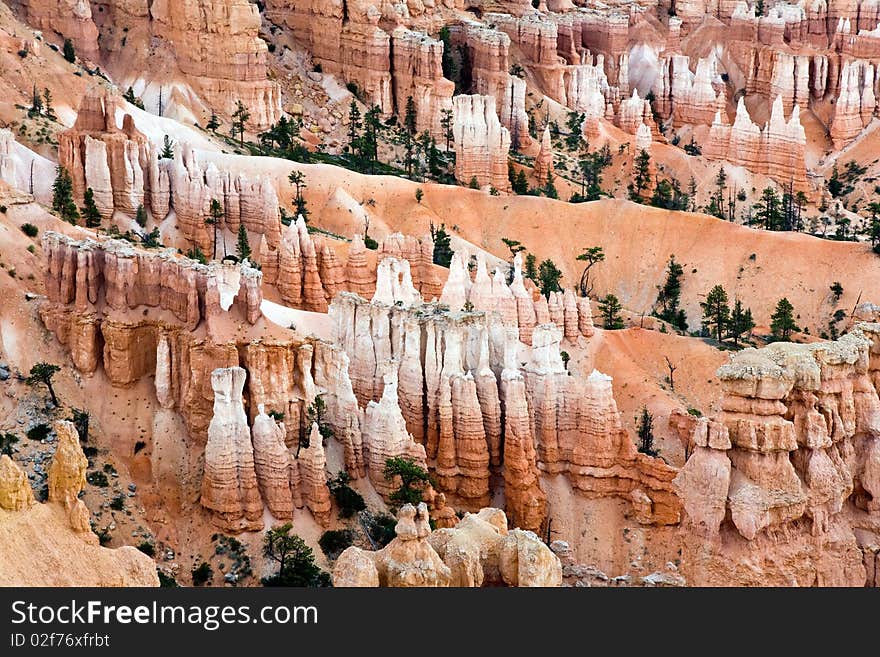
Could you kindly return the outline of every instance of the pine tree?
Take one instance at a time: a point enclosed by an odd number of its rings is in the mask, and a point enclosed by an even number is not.
[[[782,226],[783,219],[779,197],[773,188],[768,186],[762,192],[760,201],[755,205],[756,213],[759,222],[767,230],[779,230]]]
[[[453,113],[451,109],[441,110],[441,117],[440,124],[443,131],[443,136],[445,140],[446,147],[446,151],[449,152],[451,147],[451,143],[454,138],[454,133],[453,129],[454,125],[453,118]]]
[[[134,92],[133,87],[129,86],[125,93],[123,95],[124,100],[137,107],[143,110],[144,109],[144,105],[141,99],[136,96]]]
[[[374,104],[367,112],[364,117],[364,138],[363,154],[370,162],[370,174],[374,171],[373,163],[378,162],[378,154],[379,136],[382,130],[381,115],[381,109]]]
[[[31,118],[41,115],[43,111],[43,102],[41,94],[39,93],[35,84],[34,83],[32,95],[32,104],[28,111],[28,116]]]
[[[638,451],[649,456],[657,456],[658,452],[654,447],[653,420],[653,415],[648,411],[647,407],[643,407],[638,422],[638,426],[637,433],[639,437],[639,442]]]
[[[604,250],[600,245],[582,249],[582,253],[577,256],[576,260],[587,263],[584,267],[581,274],[577,289],[578,293],[583,297],[589,296],[592,292],[592,286],[590,283],[590,271],[593,266],[605,260]]]
[[[63,45],[63,55],[66,60],[71,63],[75,63],[76,59],[75,49],[72,42],[69,38],[65,38]]]
[[[640,202],[643,200],[643,193],[648,187],[650,183],[650,155],[646,150],[641,149],[636,157],[635,164],[635,175],[632,186],[631,195],[632,200]]]
[[[163,139],[163,147],[159,157],[162,159],[174,159],[174,143],[171,139],[169,135],[166,134]]]
[[[91,187],[90,187],[85,190],[84,197],[84,205],[81,211],[84,218],[86,226],[92,228],[100,226],[102,218],[94,199],[94,193]]]
[[[451,246],[451,239],[445,229],[445,224],[441,224],[439,228],[435,228],[432,223],[430,227],[432,238],[434,243],[433,256],[433,264],[449,268],[453,254]]]
[[[540,263],[538,273],[538,284],[541,294],[549,299],[550,293],[563,291],[560,284],[563,274],[551,259],[546,259]]]
[[[243,147],[243,137],[247,121],[250,119],[250,113],[241,100],[236,100],[236,108],[232,115],[232,130],[233,136],[237,133],[239,136],[240,147]]]
[[[53,185],[53,201],[52,208],[63,219],[74,225],[79,217],[79,212],[73,199],[73,186],[72,179],[66,168],[59,166],[56,169],[56,179]]]
[[[555,199],[559,198],[558,192],[553,181],[554,180],[552,172],[548,172],[546,183],[543,189],[544,195],[548,198]]]
[[[302,216],[304,220],[308,221],[309,211],[307,207],[307,203],[304,197],[303,192],[307,185],[305,181],[305,176],[303,172],[294,170],[290,173],[288,177],[289,182],[295,185],[296,190],[293,202],[297,215]]]
[[[414,138],[416,130],[417,115],[413,96],[408,96],[406,103],[404,123],[405,167],[406,165],[407,174],[411,179],[413,170],[413,153],[415,142]]]
[[[143,204],[139,204],[136,213],[135,220],[138,225],[142,227],[146,227],[148,217],[146,210]]]
[[[686,320],[682,323],[683,318],[679,311],[679,306],[681,290],[681,280],[683,276],[683,266],[674,260],[676,256],[672,255],[667,265],[667,272],[664,284],[658,288],[658,295],[656,305],[662,308],[657,315],[662,319],[672,324],[682,331],[687,329]]]
[[[620,315],[622,307],[617,297],[613,294],[609,294],[599,300],[599,311],[603,318],[603,328],[609,330],[624,329],[624,323]]]
[[[252,251],[249,243],[247,230],[242,222],[239,225],[237,237],[237,247],[236,247],[238,258],[243,261],[251,256]]]
[[[715,285],[707,295],[705,301],[700,303],[703,313],[703,326],[710,330],[710,335],[714,335],[715,339],[721,342],[730,320],[730,309],[728,303],[728,295],[721,285]]]
[[[46,117],[53,121],[57,119],[54,110],[52,106],[52,96],[50,90],[45,87],[43,95],[43,101],[44,109]]]
[[[537,264],[537,260],[535,254],[527,254],[525,261],[523,274],[525,278],[529,279],[537,283],[538,279]]]
[[[524,195],[528,193],[528,181],[524,170],[520,169],[513,180],[512,188],[515,194]]]
[[[363,127],[362,115],[358,107],[357,102],[353,99],[351,102],[349,110],[349,119],[348,134],[349,148],[352,154],[358,157],[362,156],[361,131]]]
[[[774,338],[781,340],[788,340],[793,332],[799,332],[801,329],[797,326],[794,316],[794,308],[787,298],[781,298],[777,304],[774,312],[771,316],[771,331]]]
[[[217,254],[217,243],[218,231],[221,220],[225,214],[222,206],[218,199],[211,199],[210,206],[209,215],[205,220],[205,224],[213,226],[213,254],[212,258],[216,260]],[[225,240],[224,242],[224,252],[225,250]]]
[[[220,123],[216,112],[212,109],[210,118],[206,125],[206,129],[212,131],[216,131],[220,127]]]
[[[755,326],[750,308],[744,310],[740,300],[736,299],[730,315],[730,319],[728,329],[727,336],[733,339],[734,345],[739,345],[740,336],[750,333]]]

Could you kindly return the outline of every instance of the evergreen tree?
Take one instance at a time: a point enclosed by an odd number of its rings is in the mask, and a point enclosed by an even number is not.
[[[124,100],[137,107],[143,110],[144,109],[144,105],[141,99],[136,96],[134,92],[133,87],[129,86],[125,93],[123,95]]]
[[[169,135],[165,134],[163,140],[163,147],[160,153],[159,157],[162,159],[174,159],[174,143],[171,139]]]
[[[217,254],[217,241],[219,225],[225,213],[221,204],[218,199],[211,199],[210,206],[209,215],[205,220],[205,224],[209,225],[213,227],[213,245],[212,258],[216,260]],[[225,250],[225,240],[224,242],[224,252]]]
[[[433,264],[449,268],[453,254],[451,246],[451,239],[445,229],[445,224],[441,224],[441,226],[435,229],[434,225],[431,223],[430,228],[434,244],[433,255]]]
[[[468,185],[469,189],[479,190],[480,188],[479,182],[476,176],[472,176],[472,177]]]
[[[415,141],[417,114],[413,97],[408,96],[406,103],[404,122],[404,133],[405,163],[407,174],[412,179],[413,167],[413,156]]]
[[[658,288],[658,295],[656,304],[660,309],[658,316],[680,330],[686,330],[687,326],[685,314],[679,308],[681,289],[681,280],[683,276],[683,266],[675,261],[675,256],[671,255],[667,266],[665,283]]]
[[[841,180],[837,164],[836,161],[833,167],[832,172],[827,184],[829,192],[832,197],[836,198],[842,194],[844,188],[844,184]]]
[[[869,226],[869,230],[872,247],[876,246],[880,241],[880,219],[878,219],[878,215],[880,215],[880,202],[875,201],[868,204],[867,208],[871,213],[871,217]]]
[[[597,264],[605,260],[604,250],[600,245],[582,249],[582,253],[577,256],[576,260],[586,263],[582,271],[577,290],[581,297],[588,297],[592,292],[592,286],[589,279],[591,268]]]
[[[349,124],[347,133],[350,153],[358,158],[362,155],[361,132],[363,128],[363,122],[361,113],[356,101],[352,99],[349,110]]]
[[[638,420],[638,425],[637,432],[639,439],[638,451],[649,456],[657,456],[658,452],[654,447],[653,422],[653,417],[646,407],[643,407]]]
[[[755,205],[757,220],[767,230],[778,230],[781,228],[783,219],[779,197],[777,193],[773,188],[768,186],[762,191],[761,200]]]
[[[66,60],[71,63],[75,63],[76,59],[75,49],[72,42],[69,38],[65,38],[63,45],[63,55]]]
[[[787,298],[781,298],[777,304],[774,312],[771,316],[771,331],[774,338],[781,340],[788,340],[793,332],[799,332],[801,329],[796,325],[794,314],[794,308]]]
[[[374,169],[374,163],[378,162],[378,152],[379,138],[382,129],[381,114],[381,109],[374,104],[366,113],[364,117],[363,154],[370,163],[369,173],[373,173]]]
[[[60,371],[60,367],[56,365],[44,362],[39,362],[33,365],[25,382],[30,386],[41,384],[46,386],[50,396],[53,406],[58,407],[58,401],[52,383],[52,379],[56,373]]]
[[[252,253],[248,238],[247,230],[243,223],[239,223],[237,238],[237,245],[236,249],[238,258],[242,261],[250,257]]]
[[[548,172],[546,184],[544,185],[543,190],[544,195],[548,198],[555,199],[559,198],[558,192],[553,181],[553,177],[552,172]]]
[[[641,149],[635,159],[635,176],[631,188],[631,199],[635,201],[642,202],[643,198],[643,192],[650,186],[650,155],[646,150]]]
[[[540,263],[538,273],[538,286],[542,295],[549,299],[550,292],[555,292],[562,291],[560,284],[563,274],[551,259],[546,259]]]
[[[710,202],[706,209],[707,213],[722,219],[726,219],[725,212],[725,195],[727,175],[723,167],[720,167],[717,175],[715,179],[715,190],[710,198]]]
[[[533,254],[527,254],[525,259],[523,277],[531,280],[537,284],[538,280],[538,269],[536,256]]]
[[[264,586],[303,587],[323,587],[330,586],[330,576],[315,563],[314,554],[312,550],[301,537],[291,533],[293,523],[289,522],[266,532],[264,546],[264,555],[279,564],[279,571],[275,574],[264,578],[260,581]]]
[[[755,326],[753,319],[751,309],[744,309],[740,300],[736,299],[730,315],[727,337],[732,338],[735,346],[738,346],[740,338],[745,334],[749,334]]]
[[[53,201],[52,208],[62,219],[72,224],[75,224],[80,215],[73,198],[72,178],[66,168],[59,166],[56,169],[56,179],[53,185]]]
[[[236,108],[232,115],[232,132],[233,136],[237,133],[239,136],[240,147],[243,147],[243,138],[246,125],[251,116],[249,111],[241,100],[236,100]]]
[[[288,178],[289,182],[295,185],[296,190],[293,202],[297,215],[302,216],[304,220],[308,221],[309,211],[307,208],[307,203],[304,197],[303,192],[307,185],[305,181],[305,176],[303,172],[294,170],[289,174]]]
[[[599,300],[599,309],[603,319],[603,329],[614,330],[624,328],[624,323],[620,315],[622,307],[617,297],[613,294],[609,294]]]
[[[216,131],[220,126],[219,118],[214,110],[212,109],[210,118],[206,125],[206,129],[212,131]]]
[[[94,199],[94,193],[91,187],[86,189],[84,196],[84,205],[81,210],[86,226],[92,228],[100,226],[102,218]]]
[[[43,102],[41,94],[37,90],[36,84],[34,83],[32,95],[32,104],[28,111],[28,116],[31,118],[41,115],[43,111]]]
[[[514,193],[520,195],[524,195],[528,193],[528,181],[524,170],[520,169],[514,179],[512,186]]]
[[[54,110],[52,106],[52,96],[50,90],[46,87],[43,94],[43,101],[44,109],[46,117],[53,121],[57,119]]]
[[[137,224],[142,227],[146,227],[147,221],[147,213],[143,204],[139,204],[136,213],[135,219]]]
[[[703,326],[707,328],[717,341],[721,342],[730,321],[730,309],[728,303],[728,295],[721,285],[715,285],[707,295],[705,301],[700,303],[703,313]]]
[[[453,113],[451,109],[441,110],[441,117],[440,124],[443,131],[443,136],[445,140],[446,150],[448,153],[451,148],[451,144],[454,137],[454,133],[453,128],[454,124],[453,119]]]

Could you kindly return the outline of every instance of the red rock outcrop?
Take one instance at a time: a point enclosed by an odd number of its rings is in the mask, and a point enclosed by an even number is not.
[[[444,111],[452,111],[452,98],[455,87],[453,82],[444,78],[442,68],[443,42],[431,38],[425,34],[416,32],[403,28],[398,28],[392,33],[393,59],[391,63],[396,109],[397,116],[405,116],[407,99],[412,97],[416,112],[416,131],[420,133],[426,131],[441,140],[444,131],[441,124]]]
[[[468,95],[454,97],[454,122],[453,129],[456,153],[455,174],[457,181],[469,185],[474,178],[480,186],[491,186],[501,191],[508,191],[510,184],[507,173],[507,158],[510,146],[510,132],[500,124],[496,111],[496,101],[494,96]]]
[[[80,204],[87,187],[93,190],[96,204],[103,217],[110,218],[115,208],[133,216],[144,202],[150,158],[150,146],[146,136],[136,129],[130,115],[125,114],[122,130],[116,125],[116,113],[121,101],[97,87],[97,91],[84,96],[73,128],[59,134],[59,164],[67,169],[72,176],[74,197]]]
[[[202,482],[201,505],[213,512],[213,522],[222,529],[235,532],[245,530],[253,531],[263,529],[263,505],[255,472],[253,446],[242,399],[246,373],[241,367],[215,369],[211,376],[214,395],[214,414],[208,429],[208,439],[205,449],[204,476]]]
[[[663,60],[660,73],[654,85],[655,107],[659,115],[665,119],[672,118],[673,126],[690,125],[711,125],[717,112],[725,112],[726,104],[724,89],[717,72],[717,63],[714,56],[697,61],[695,73],[690,71],[688,56],[673,54]]]
[[[265,404],[258,404],[258,415],[253,419],[252,436],[255,472],[261,496],[274,517],[278,519],[289,519],[293,517],[293,500],[290,487],[290,467],[285,439],[286,432],[284,426],[265,413]]]
[[[25,472],[7,455],[3,453],[0,457],[0,508],[9,511],[18,511],[29,508],[35,503],[33,492]]]
[[[87,0],[63,0],[59,2],[54,0],[14,0],[11,4],[19,7],[26,22],[36,29],[52,34],[59,43],[65,38],[71,39],[78,55],[86,60],[96,60],[98,53],[98,30],[93,19],[91,6]]]
[[[753,172],[767,175],[781,184],[791,184],[796,191],[805,191],[807,187],[805,159],[806,136],[799,118],[799,110],[796,105],[787,123],[784,119],[781,96],[774,101],[770,119],[763,130],[753,123],[742,99],[738,103],[736,118],[733,125],[729,125],[723,112],[717,113],[702,154],[710,159],[727,161],[745,167]]]
[[[319,524],[325,527],[329,524],[331,516],[331,509],[330,492],[327,484],[326,459],[323,444],[323,438],[316,423],[312,423],[310,430],[308,447],[302,448],[296,460],[301,482],[300,489],[304,503]]]
[[[880,449],[877,436],[880,408],[877,392],[877,341],[880,325],[863,323],[838,341],[807,344],[777,343],[761,349],[748,349],[734,356],[718,373],[724,392],[719,421],[725,432],[694,433],[694,450],[675,482],[686,512],[684,561],[690,583],[736,585],[863,585],[866,579],[865,562],[875,559],[869,547],[863,555],[860,534],[853,529],[876,522]],[[862,509],[863,513],[852,514],[851,507]]]
[[[544,130],[538,155],[535,159],[533,169],[536,180],[542,182],[548,181],[548,176],[553,172],[553,152],[549,124]]]
[[[422,502],[417,509],[405,504],[399,512],[395,539],[380,551],[368,552],[356,547],[347,548],[336,561],[333,572],[333,582],[336,587],[356,586],[361,587],[443,586],[472,587],[499,585],[527,587],[532,586],[548,587],[562,585],[562,567],[559,558],[531,532],[514,529],[508,531],[507,519],[501,510],[486,507],[476,514],[467,514],[454,528],[438,528],[431,533],[427,508]]]

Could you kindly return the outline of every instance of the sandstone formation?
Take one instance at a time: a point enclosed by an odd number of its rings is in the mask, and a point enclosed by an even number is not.
[[[8,455],[4,454],[0,457],[0,509],[11,511],[18,511],[28,508],[34,504],[34,498],[32,489],[25,473]]]
[[[255,473],[261,497],[275,518],[281,520],[291,519],[293,515],[293,499],[290,486],[290,468],[288,452],[285,442],[285,429],[283,423],[279,424],[271,417],[265,413],[265,404],[258,404],[258,415],[254,418],[252,426],[252,438]]]
[[[507,158],[510,145],[510,132],[502,126],[496,114],[495,96],[463,95],[454,98],[454,123],[453,127],[456,155],[455,173],[456,179],[464,184],[469,184],[475,178],[479,186],[490,186],[502,191],[508,190],[510,185],[507,173]]]
[[[131,116],[125,113],[122,130],[118,127],[116,115],[122,100],[98,90],[83,97],[74,126],[59,135],[59,164],[67,169],[73,180],[74,197],[81,203],[86,189],[92,189],[96,205],[104,218],[111,218],[115,209],[133,216],[144,202],[151,153],[149,141],[135,126]]]
[[[688,581],[695,584],[760,585],[863,585],[866,579],[865,563],[875,560],[870,548],[863,553],[855,529],[868,519],[849,511],[853,506],[872,516],[877,512],[877,427],[879,403],[876,388],[876,342],[880,325],[863,323],[838,341],[803,344],[779,343],[738,353],[718,373],[723,385],[721,432],[695,431],[693,453],[674,482],[685,508],[685,560]]]
[[[717,112],[724,112],[726,108],[726,100],[723,85],[718,85],[720,81],[714,56],[696,61],[696,71],[691,73],[689,58],[683,55],[673,54],[663,60],[661,72],[654,86],[656,101],[654,105],[661,117],[667,119],[671,118],[674,125],[712,125]]]
[[[254,451],[242,399],[246,373],[241,367],[217,368],[210,377],[214,394],[214,415],[208,428],[208,439],[205,449],[205,469],[202,484],[201,505],[213,512],[213,519],[216,525],[229,531],[258,530],[263,527],[262,513],[263,505],[258,486],[254,463]]]
[[[381,550],[369,552],[356,547],[347,548],[337,560],[333,572],[333,582],[336,587],[384,586],[388,587],[429,586],[475,587],[496,585],[553,587],[562,585],[562,569],[559,559],[533,533],[516,529],[508,531],[505,514],[498,509],[484,508],[477,514],[468,514],[453,528],[443,528],[430,532],[427,507],[422,502],[417,509],[408,504],[401,508],[395,530],[397,537]]]
[[[723,160],[745,167],[754,172],[765,174],[784,185],[791,184],[796,192],[806,190],[806,168],[804,160],[806,137],[799,118],[799,108],[795,106],[788,121],[784,120],[781,96],[774,101],[770,119],[763,129],[752,123],[742,98],[739,102],[734,123],[730,126],[722,113],[718,112],[710,130],[708,140],[703,149],[703,155],[709,159]]]
[[[64,0],[57,2],[50,0],[14,0],[11,4],[19,7],[25,21],[35,28],[54,36],[54,40],[60,43],[65,37],[71,40],[78,54],[85,59],[94,60],[98,54],[98,31],[94,21],[90,4],[87,0]]]
[[[53,428],[56,435],[57,447],[48,471],[48,498],[50,502],[58,502],[69,510],[77,501],[77,497],[85,485],[88,462],[79,443],[79,438],[75,426],[70,422],[62,420],[54,423]]]
[[[326,527],[329,523],[331,514],[330,492],[327,486],[326,459],[323,446],[323,438],[316,423],[312,423],[308,439],[309,443],[307,447],[301,449],[297,458],[303,501],[319,524]]]

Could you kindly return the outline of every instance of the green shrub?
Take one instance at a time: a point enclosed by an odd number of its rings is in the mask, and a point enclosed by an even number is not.
[[[94,471],[87,473],[86,478],[87,482],[93,486],[105,488],[109,486],[108,478],[105,473],[98,471]]]
[[[124,510],[125,506],[125,496],[120,493],[113,498],[109,505],[111,509],[115,510],[120,511]]]
[[[377,514],[367,514],[365,521],[365,527],[371,539],[379,548],[383,547],[396,537],[395,527],[397,523],[397,519],[388,514],[382,513]]]
[[[171,588],[180,587],[173,575],[167,574],[161,569],[157,567],[157,572],[160,583],[160,587],[165,588]]]
[[[319,541],[319,546],[327,557],[331,559],[335,559],[347,548],[352,545],[355,536],[353,531],[346,529],[341,530],[331,530],[324,532]]]
[[[27,438],[31,440],[40,441],[46,439],[52,431],[48,424],[44,423],[33,425],[26,433]]]
[[[196,567],[191,572],[193,586],[201,586],[213,579],[213,570],[208,562],[202,562]]]
[[[138,550],[151,557],[155,556],[155,545],[151,542],[147,540],[143,540],[137,547]]]
[[[348,485],[351,479],[347,472],[342,471],[335,478],[328,480],[328,487],[336,502],[339,509],[339,516],[343,518],[350,518],[356,513],[366,509],[366,504],[362,496]]]
[[[293,524],[289,522],[266,532],[264,546],[264,555],[279,564],[279,569],[276,574],[262,578],[261,583],[265,586],[272,586],[319,587],[330,586],[331,582],[329,574],[321,570],[314,561],[314,555],[312,550],[301,537],[290,533]]]
[[[29,237],[34,238],[38,235],[39,229],[34,225],[30,223],[24,223],[21,227],[22,232],[23,232]]]

